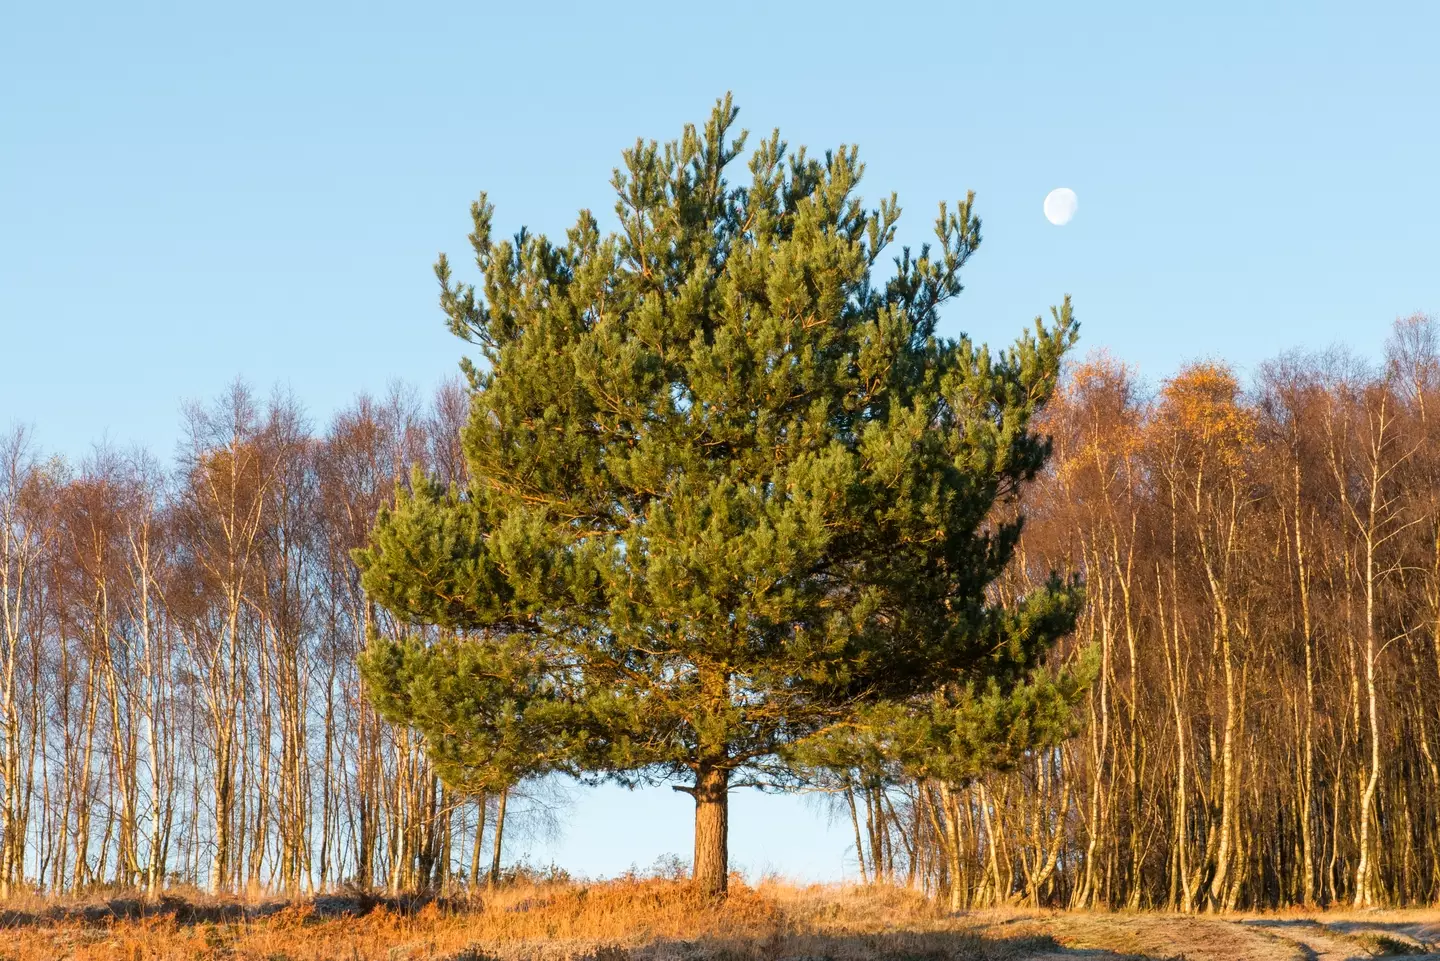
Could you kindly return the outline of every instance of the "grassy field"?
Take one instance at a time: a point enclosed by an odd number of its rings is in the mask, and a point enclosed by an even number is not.
[[[800,887],[768,882],[755,887],[736,885],[731,897],[719,905],[698,897],[682,881],[622,880],[587,885],[568,883],[508,886],[473,899],[420,902],[330,895],[303,902],[239,901],[171,897],[151,904],[131,899],[63,903],[15,898],[0,909],[0,957],[9,961],[146,961],[204,959],[261,961],[374,961],[544,959],[548,961],[604,961],[770,959],[908,959],[914,961],[948,959],[1204,959],[1340,959],[1406,955],[1439,957],[1440,911],[1424,911],[1183,917],[1152,913],[1106,914],[1003,910],[948,916],[912,892],[884,888]]]

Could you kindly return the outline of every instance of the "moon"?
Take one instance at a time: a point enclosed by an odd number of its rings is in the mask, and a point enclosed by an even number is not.
[[[1050,223],[1057,226],[1062,226],[1066,224],[1073,218],[1078,206],[1077,196],[1073,190],[1067,187],[1061,187],[1053,190],[1045,197],[1043,207],[1045,216]]]

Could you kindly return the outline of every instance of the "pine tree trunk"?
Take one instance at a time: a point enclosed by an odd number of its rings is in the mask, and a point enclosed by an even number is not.
[[[724,896],[727,890],[728,874],[728,791],[729,769],[702,762],[697,771],[694,792],[695,806],[694,879],[701,891],[712,896]]]

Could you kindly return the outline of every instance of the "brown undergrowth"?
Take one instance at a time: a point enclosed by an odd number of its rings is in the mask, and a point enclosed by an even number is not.
[[[149,901],[131,897],[61,901],[19,897],[0,904],[0,961],[415,961],[432,958],[454,961],[765,961],[880,961],[1112,961],[1143,958],[1194,961],[1347,961],[1385,956],[1440,956],[1440,911],[1200,916],[1130,913],[993,910],[951,916],[914,892],[885,887],[797,886],[768,880],[752,887],[736,879],[726,901],[707,900],[685,881],[632,878],[598,883],[522,882],[460,898],[380,897],[357,891],[302,900],[212,898],[196,892]]]
[[[708,900],[685,882],[651,879],[594,883],[519,884],[461,899],[385,899],[356,894],[293,902],[166,898],[152,904],[132,899],[63,904],[9,903],[0,917],[0,958],[10,961],[168,961],[217,958],[238,961],[410,961],[429,957],[460,961],[641,961],[677,958],[713,961],[782,958],[873,959],[1006,959],[1034,957],[1056,947],[1046,936],[1019,932],[990,937],[944,916],[929,902],[913,893],[888,888],[803,887],[767,882],[751,887],[737,880],[725,901]]]

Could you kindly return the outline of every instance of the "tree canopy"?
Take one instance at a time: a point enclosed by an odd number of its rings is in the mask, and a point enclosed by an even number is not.
[[[777,131],[754,147],[741,185],[726,180],[747,141],[727,96],[704,123],[671,143],[637,142],[614,175],[616,229],[609,233],[585,210],[560,243],[522,229],[509,241],[493,237],[493,207],[483,195],[471,208],[479,287],[456,281],[443,255],[436,268],[450,330],[479,348],[481,364],[466,363],[472,406],[462,437],[469,483],[451,490],[417,477],[379,517],[369,548],[357,554],[368,594],[411,624],[435,626],[404,641],[374,639],[365,659],[366,680],[386,715],[419,728],[449,778],[491,781],[550,769],[635,781],[670,779],[696,799],[695,879],[710,892],[726,887],[728,789],[739,785],[782,785],[812,767],[851,763],[866,750],[913,769],[927,757],[939,776],[961,776],[1060,735],[1080,681],[1041,670],[1053,641],[1072,629],[1081,600],[1079,584],[1057,577],[1004,604],[990,586],[1012,560],[1024,517],[1015,507],[1019,487],[1043,467],[1051,447],[1031,423],[1055,391],[1062,358],[1077,335],[1068,300],[1002,352],[937,333],[941,307],[962,291],[960,273],[981,240],[972,196],[939,210],[933,244],[901,249],[883,281],[874,276],[901,214],[894,194],[868,209],[856,193],[863,169],[853,146],[816,155],[789,150]],[[946,767],[936,750],[968,758]]]

